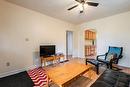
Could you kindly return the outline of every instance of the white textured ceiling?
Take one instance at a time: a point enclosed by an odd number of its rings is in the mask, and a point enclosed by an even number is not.
[[[88,6],[86,4],[85,11],[83,14],[79,14],[79,9],[78,7],[70,11],[66,10],[70,7],[76,4],[77,2],[74,0],[6,0],[10,2],[24,7],[30,9],[40,12],[49,16],[50,16],[69,22],[75,24],[80,24],[84,22],[86,22],[97,19],[109,16],[120,13],[125,12],[130,10],[130,0],[87,0],[90,1],[98,2],[100,3],[98,7],[94,7]]]

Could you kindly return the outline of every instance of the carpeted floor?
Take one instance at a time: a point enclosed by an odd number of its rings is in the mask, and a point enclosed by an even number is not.
[[[2,78],[0,78],[0,87],[33,87],[34,85],[31,79],[27,73],[26,71],[24,72],[18,73],[13,75]]]

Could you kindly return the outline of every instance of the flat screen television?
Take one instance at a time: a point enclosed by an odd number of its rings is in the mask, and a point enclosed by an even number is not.
[[[55,45],[41,45],[40,48],[40,57],[43,56],[45,57],[55,55]]]

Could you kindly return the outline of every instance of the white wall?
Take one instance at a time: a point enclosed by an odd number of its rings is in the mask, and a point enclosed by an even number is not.
[[[38,53],[40,44],[55,44],[57,49],[56,48],[57,52],[63,52],[65,55],[66,51],[66,31],[69,30],[74,31],[74,25],[68,23],[42,14],[25,8],[12,4],[2,0],[0,0],[0,74],[6,73],[8,72],[9,73],[15,70],[20,70],[25,69],[34,65],[33,62],[33,58],[34,58],[38,57]],[[6,65],[7,62],[10,62],[10,66],[8,68]]]
[[[79,35],[78,40],[79,38],[78,43],[78,49],[79,57],[84,57],[84,43],[85,45],[84,36],[84,30],[88,28],[89,29],[95,29],[97,32],[97,53],[100,54],[107,52],[108,48],[108,46],[121,46],[125,49],[123,51],[123,55],[124,57],[120,60],[119,64],[125,66],[130,67],[130,37],[129,39],[130,33],[130,12],[128,12],[120,14],[105,18],[93,21],[86,23],[80,24],[82,25],[77,26],[78,28],[78,37]]]

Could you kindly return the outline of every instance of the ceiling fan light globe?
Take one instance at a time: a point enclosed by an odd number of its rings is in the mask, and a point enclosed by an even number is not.
[[[83,10],[79,12],[81,13],[85,12],[83,11]]]
[[[79,10],[82,11],[83,11],[83,7],[82,4],[79,4]]]

